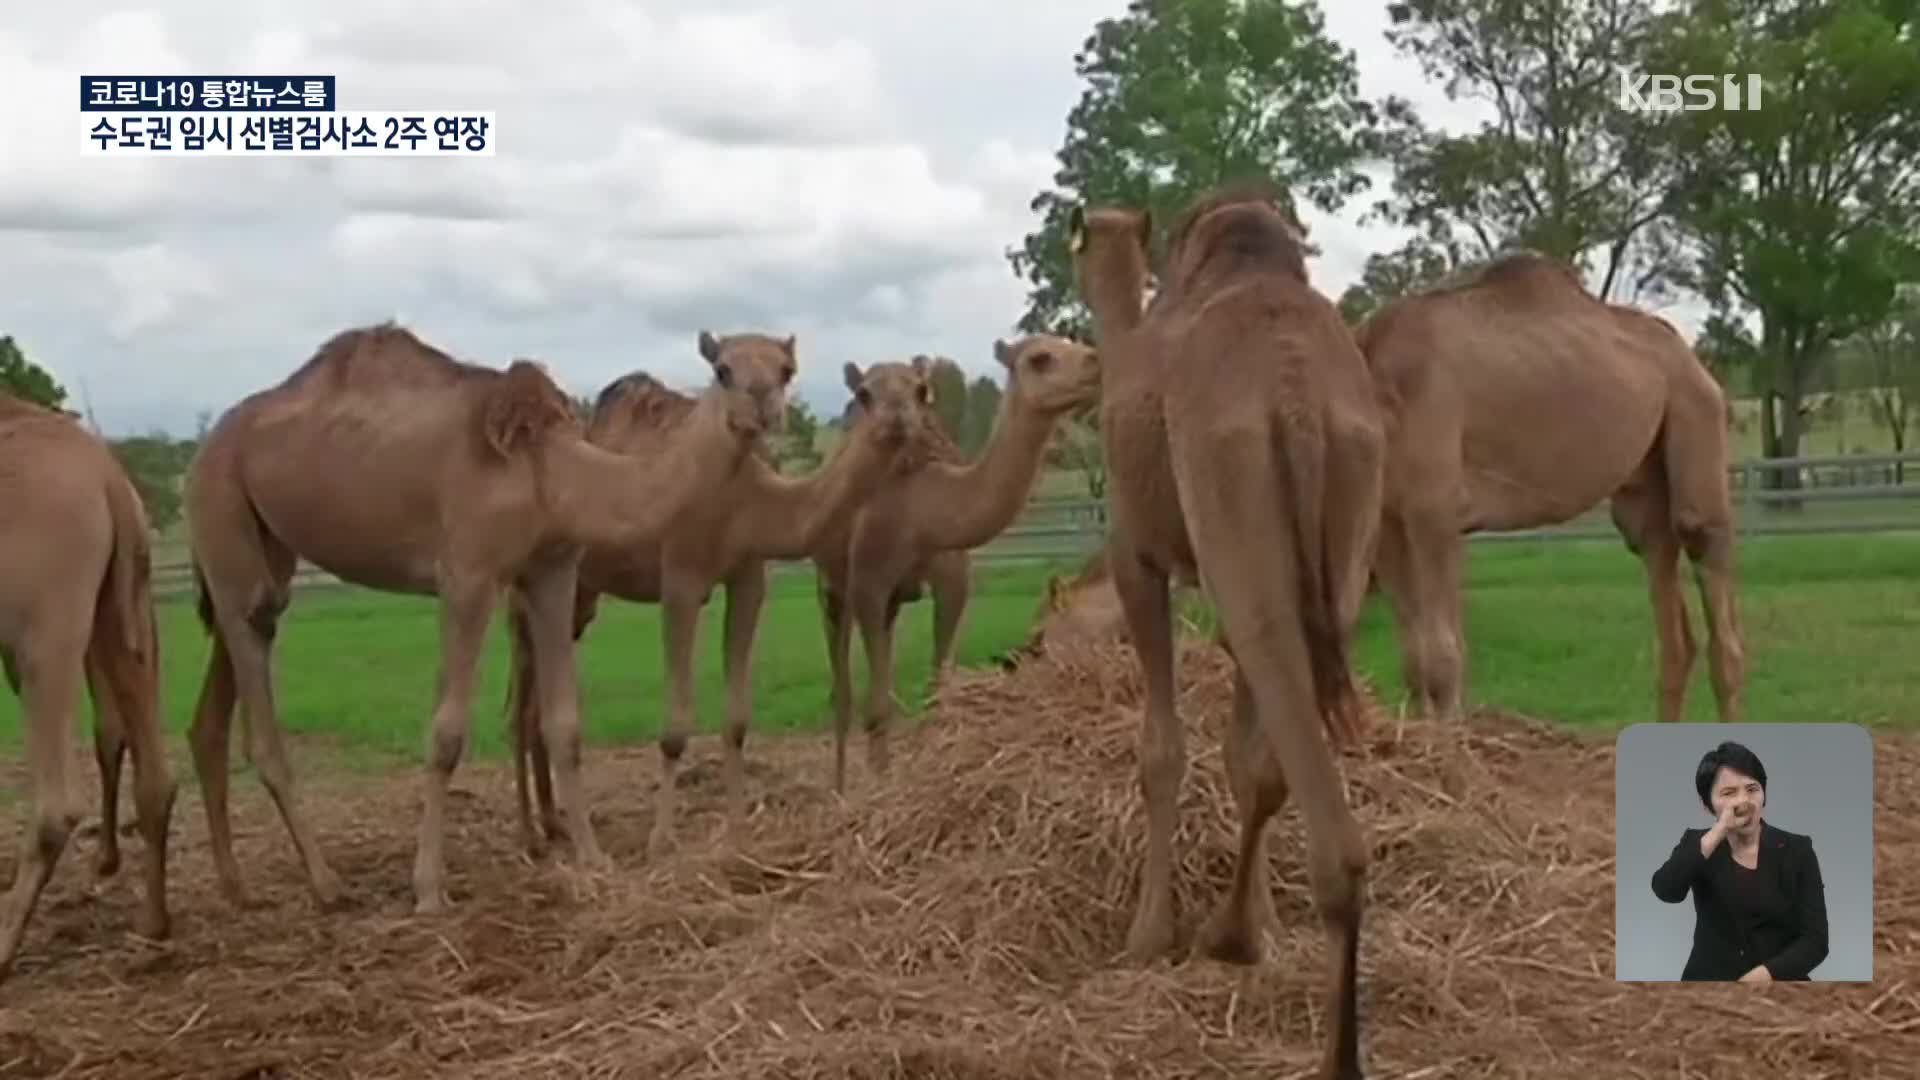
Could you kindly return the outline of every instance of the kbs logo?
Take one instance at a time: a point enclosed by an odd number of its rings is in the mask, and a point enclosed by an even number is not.
[[[1761,108],[1762,82],[1759,74],[1735,75],[1632,75],[1623,70],[1620,74],[1619,108],[1630,111],[1705,111],[1709,110],[1756,111]]]

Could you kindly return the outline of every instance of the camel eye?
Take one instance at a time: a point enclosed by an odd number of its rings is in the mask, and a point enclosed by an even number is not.
[[[724,387],[730,387],[732,384],[732,371],[728,364],[722,363],[715,366],[715,372],[716,378],[719,384]]]
[[[930,404],[931,398],[931,394],[930,387],[924,383],[920,383],[916,389],[916,396],[921,405]]]
[[[783,386],[789,384],[795,375],[795,368],[791,365],[784,365],[780,370],[780,380]]]
[[[855,398],[859,405],[863,407],[870,407],[872,403],[872,396],[871,392],[868,388],[863,386],[858,389],[855,394]]]
[[[1037,373],[1044,373],[1052,365],[1053,357],[1050,352],[1040,351],[1032,355],[1029,362],[1031,369]]]

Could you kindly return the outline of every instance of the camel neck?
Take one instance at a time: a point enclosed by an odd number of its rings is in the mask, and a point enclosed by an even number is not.
[[[1139,325],[1143,316],[1143,277],[1133,269],[1112,268],[1100,271],[1091,276],[1088,293],[1088,305],[1095,319],[1097,339],[1104,341],[1116,334],[1128,331]]]
[[[696,500],[709,496],[726,483],[749,457],[749,444],[730,430],[718,409],[703,402],[687,418],[662,455],[642,458],[611,452],[573,436],[548,443],[547,494],[566,531],[575,541],[597,548],[623,548],[656,543],[670,524]]]
[[[924,501],[916,499],[917,530],[941,549],[965,549],[982,545],[1007,527],[1024,507],[1054,425],[1054,417],[1036,411],[1018,399],[1016,390],[1005,398],[992,435],[979,459],[963,467],[936,463],[926,470],[928,493]]]
[[[828,531],[844,523],[885,480],[894,456],[861,427],[855,427],[841,442],[828,462],[811,474],[798,478],[784,477],[766,466],[756,470],[748,536],[757,556],[769,559],[798,559],[809,555]]]

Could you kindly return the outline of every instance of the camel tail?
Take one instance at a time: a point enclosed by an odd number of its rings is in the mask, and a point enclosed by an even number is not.
[[[1297,424],[1283,416],[1279,418],[1278,449],[1286,465],[1282,472],[1294,530],[1293,545],[1300,612],[1317,704],[1331,742],[1336,746],[1357,744],[1364,735],[1363,717],[1340,623],[1336,568],[1326,538],[1326,441],[1305,439]]]
[[[538,699],[538,692],[530,627],[527,618],[516,597],[511,598],[507,606],[507,628],[510,653],[503,707],[503,712],[517,748],[525,717],[534,707]]]
[[[128,481],[109,484],[107,496],[114,532],[113,547],[102,599],[111,614],[118,640],[116,644],[128,655],[157,670],[157,642],[151,596],[152,558],[147,518],[138,494]]]

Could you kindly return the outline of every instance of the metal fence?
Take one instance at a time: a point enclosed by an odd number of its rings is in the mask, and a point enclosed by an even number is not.
[[[1748,460],[1734,464],[1730,470],[1738,527],[1741,535],[1831,534],[1920,530],[1920,451],[1897,454],[1861,454]],[[1072,559],[1090,552],[1102,542],[1106,529],[1106,507],[1101,500],[1070,496],[1035,497],[1017,522],[974,554],[979,562]],[[1473,542],[1608,540],[1617,539],[1605,502],[1567,523],[1545,528],[1472,534]],[[191,573],[184,556],[160,559],[155,568],[155,592],[162,597],[191,592]],[[339,584],[332,576],[302,561],[295,577],[295,588]],[[1768,487],[1764,476],[1793,471],[1798,488]],[[810,571],[806,561],[776,565],[776,572]]]

